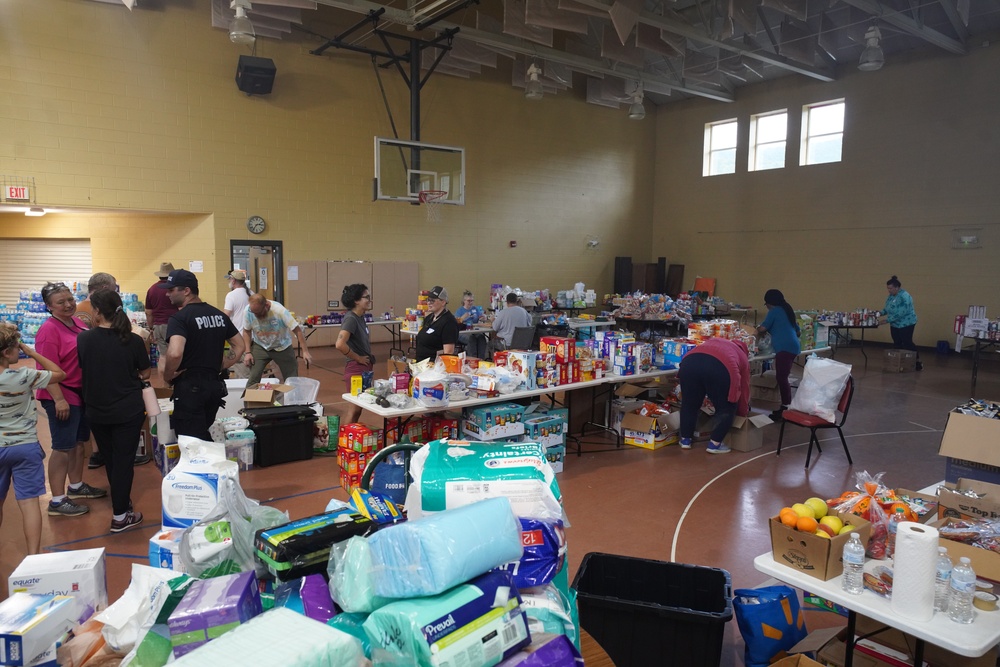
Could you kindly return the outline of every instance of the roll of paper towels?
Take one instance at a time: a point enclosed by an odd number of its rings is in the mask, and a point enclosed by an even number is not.
[[[895,547],[891,607],[894,612],[902,617],[918,621],[928,621],[933,617],[937,552],[939,536],[936,528],[913,522],[902,522],[898,525]]]

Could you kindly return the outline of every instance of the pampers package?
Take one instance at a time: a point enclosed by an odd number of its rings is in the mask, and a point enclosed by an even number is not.
[[[418,450],[412,457],[410,471],[414,481],[408,489],[406,506],[411,520],[423,514],[461,507],[488,498],[509,497],[515,516],[551,521],[563,519],[559,487],[551,467],[546,460],[544,448],[537,443],[472,443],[459,441],[437,440]]]
[[[8,579],[8,590],[10,594],[21,592],[35,594],[64,595],[73,597],[77,606],[77,619],[82,623],[96,612],[109,606],[106,581],[105,548],[96,548],[34,555],[27,556],[15,569]]]
[[[183,598],[170,615],[167,622],[175,657],[179,657],[197,648],[263,612],[256,577],[252,572],[243,572],[235,574],[192,581]]]
[[[187,436],[179,436],[179,444],[181,452],[179,463],[164,477],[161,485],[162,495],[162,523],[164,529],[190,526],[205,518],[218,504],[220,483],[224,478],[239,479],[239,464],[226,459],[225,444],[203,441]]]
[[[371,549],[371,563],[375,594],[387,598],[409,598],[435,595],[510,561],[520,558],[522,553],[520,526],[506,497],[487,499],[470,505],[397,524],[376,533],[368,538]]]
[[[437,665],[474,665],[490,667],[513,655],[530,642],[525,616],[521,609],[519,595],[509,575],[504,572],[491,572],[436,596],[396,601],[375,610],[362,625],[373,645],[373,659],[375,663],[416,665],[422,667]]]

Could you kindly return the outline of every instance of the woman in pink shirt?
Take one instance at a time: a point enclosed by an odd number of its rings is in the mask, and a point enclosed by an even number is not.
[[[680,432],[680,445],[682,449],[690,449],[698,413],[707,395],[715,409],[715,420],[707,452],[713,454],[729,453],[731,449],[722,442],[731,426],[735,415],[745,416],[749,413],[750,379],[748,348],[744,342],[717,338],[712,338],[685,354],[680,364],[679,375],[682,397]]]
[[[54,516],[78,516],[88,512],[90,507],[73,501],[82,498],[100,498],[108,495],[106,490],[93,487],[83,481],[84,445],[90,438],[90,430],[84,411],[82,395],[82,377],[77,352],[77,335],[87,328],[76,316],[76,301],[70,289],[63,283],[47,283],[41,290],[46,306],[52,316],[42,324],[36,337],[36,350],[65,371],[66,377],[61,383],[51,383],[44,389],[38,391],[37,397],[47,414],[52,443],[52,450],[48,465],[49,482],[52,498],[47,508],[48,514]]]

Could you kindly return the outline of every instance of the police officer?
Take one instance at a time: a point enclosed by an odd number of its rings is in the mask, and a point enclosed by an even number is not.
[[[189,271],[180,269],[170,272],[165,282],[158,283],[158,287],[166,289],[170,301],[181,310],[169,318],[166,332],[167,350],[163,380],[173,385],[174,410],[172,420],[174,429],[178,435],[187,435],[211,442],[209,429],[227,394],[222,373],[240,359],[244,346],[242,335],[223,312],[200,299],[197,277]],[[224,356],[224,346],[228,339],[235,354],[228,357]]]

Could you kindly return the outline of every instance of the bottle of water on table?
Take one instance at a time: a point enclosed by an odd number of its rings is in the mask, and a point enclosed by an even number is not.
[[[938,558],[936,566],[934,607],[936,611],[943,612],[948,611],[952,570],[953,569],[951,560],[947,554],[947,547],[938,547]]]
[[[842,582],[843,590],[850,594],[859,595],[864,591],[863,576],[863,569],[865,554],[864,546],[861,542],[858,533],[854,532],[850,536],[849,540],[843,550],[843,573]]]
[[[958,623],[967,624],[972,623],[974,619],[973,600],[975,589],[976,576],[970,564],[970,558],[962,557],[958,565],[955,565],[952,571],[949,606],[948,613],[951,620]]]

